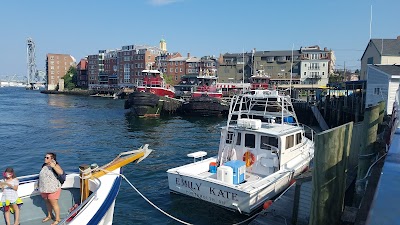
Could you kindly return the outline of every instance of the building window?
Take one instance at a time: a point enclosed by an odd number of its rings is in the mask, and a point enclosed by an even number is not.
[[[175,76],[175,80],[177,81],[178,80],[178,76]]]
[[[374,62],[373,57],[369,57],[367,60],[367,64],[373,64]]]
[[[381,88],[374,88],[374,95],[381,95]]]
[[[304,75],[306,75],[306,72],[304,72]]]
[[[183,71],[181,67],[180,70],[181,73]]]

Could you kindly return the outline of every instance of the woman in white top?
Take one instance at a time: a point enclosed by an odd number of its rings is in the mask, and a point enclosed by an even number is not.
[[[15,175],[13,168],[7,168],[3,174],[4,179],[1,183],[1,187],[3,192],[1,201],[2,203],[2,207],[4,208],[4,212],[6,223],[8,225],[10,225],[10,208],[11,206],[14,212],[14,225],[19,225],[19,208],[17,204],[18,197],[18,193],[17,193],[19,182]]]
[[[56,153],[47,153],[44,159],[44,163],[41,170],[39,174],[39,191],[42,197],[45,201],[47,209],[47,216],[41,222],[46,222],[52,219],[51,214],[54,209],[55,215],[55,219],[52,225],[57,225],[60,221],[60,211],[58,201],[61,191],[61,183],[56,177],[64,173],[61,167],[56,161]]]

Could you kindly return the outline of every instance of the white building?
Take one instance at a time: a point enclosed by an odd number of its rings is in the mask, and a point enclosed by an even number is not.
[[[329,57],[329,53],[326,49],[320,50],[319,46],[313,46],[311,47],[301,48],[301,52],[300,75],[300,80],[302,84],[310,84],[318,86],[326,86],[329,80],[329,64],[330,60]]]
[[[371,39],[368,44],[362,56],[361,61],[361,65],[360,80],[366,80],[367,66],[368,65],[378,64],[383,65],[391,65],[395,64],[400,65],[400,36],[398,36],[397,39]]]
[[[366,108],[376,105],[379,101],[386,101],[386,114],[391,115],[395,98],[396,92],[399,87],[400,81],[400,65],[368,65],[367,70],[367,79],[366,102]]]

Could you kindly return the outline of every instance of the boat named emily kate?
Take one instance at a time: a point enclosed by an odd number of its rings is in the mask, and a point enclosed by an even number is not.
[[[266,201],[272,198],[289,186],[292,179],[307,169],[314,155],[313,132],[308,139],[305,134],[305,128],[299,124],[289,97],[272,90],[254,90],[249,93],[236,96],[231,100],[227,126],[221,128],[221,135],[218,156],[202,160],[207,153],[202,151],[187,154],[194,159],[192,163],[167,170],[169,187],[172,192],[190,196],[245,214],[250,214],[260,207]]]
[[[61,218],[64,218],[57,224],[80,225],[112,225],[115,202],[120,186],[122,179],[121,175],[122,171],[121,167],[134,161],[139,162],[148,156],[151,152],[147,144],[137,150],[120,153],[116,158],[106,165],[99,167],[93,164],[81,173],[75,173],[67,174],[65,182],[63,183],[59,203]],[[43,224],[41,220],[45,217],[46,205],[38,190],[38,184],[39,174],[17,177],[20,183],[18,189],[18,196],[22,199],[23,203],[22,209],[20,212],[20,224],[39,225]],[[0,225],[5,225],[5,220],[0,218]],[[13,220],[13,215],[10,219]],[[2,193],[0,194],[1,199]]]

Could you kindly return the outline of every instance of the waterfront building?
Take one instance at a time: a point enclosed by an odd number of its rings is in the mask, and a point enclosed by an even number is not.
[[[117,71],[118,71],[118,59],[117,55],[118,53],[118,49],[116,50],[107,51],[104,55],[104,70],[103,74],[99,74],[100,76],[102,75],[104,80],[103,85],[105,87],[118,87],[118,79],[119,79]]]
[[[220,63],[218,67],[219,81],[222,82],[241,83],[244,76],[244,81],[248,82],[249,78],[261,71],[270,77],[271,84],[280,85],[288,85],[292,79],[292,84],[308,85],[325,86],[328,82],[329,74],[333,73],[335,62],[334,52],[325,48],[322,51],[318,45],[308,47],[302,47],[298,50],[264,51],[257,51],[254,49],[250,52],[232,54],[228,52],[220,57]]]
[[[88,62],[87,58],[83,58],[85,59],[81,59],[79,63],[77,65],[77,86],[81,88],[87,89],[88,87],[88,75],[87,70]]]
[[[87,67],[88,79],[88,88],[91,89],[96,86],[98,85],[99,66],[98,59],[99,61],[99,55],[97,54],[93,55],[88,55],[88,63]]]
[[[155,61],[156,57],[162,54],[164,52],[158,47],[143,45],[128,45],[126,46],[122,46],[122,49],[118,51],[117,56],[117,62],[118,70],[117,68],[118,78],[118,85],[122,87],[127,86],[132,86],[137,84],[143,80],[142,71],[146,69],[152,69],[156,68]]]
[[[399,87],[400,81],[400,65],[368,65],[367,69],[367,73],[366,80],[367,80],[366,99],[365,107],[368,108],[372,106],[377,105],[380,101],[384,100],[386,103],[386,114],[390,115],[392,114],[393,104],[395,100],[396,92]]]
[[[360,80],[365,80],[367,77],[367,65],[371,64],[371,65],[375,64],[386,65],[400,64],[400,36],[398,36],[397,39],[370,39],[370,40],[362,56],[361,61],[361,65]]]
[[[66,54],[58,54],[48,53],[46,56],[46,66],[47,86],[47,90],[56,90],[57,86],[58,85],[60,80],[64,77],[71,66],[75,67],[76,65],[76,61],[74,57],[70,55]]]
[[[181,57],[181,54],[177,52],[173,53],[171,53],[165,52],[158,56],[156,56],[155,61],[156,69],[163,73],[163,74],[167,74],[168,68],[168,63],[170,59],[178,57]]]

